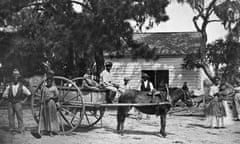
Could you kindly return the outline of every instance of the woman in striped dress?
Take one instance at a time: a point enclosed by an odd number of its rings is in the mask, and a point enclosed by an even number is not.
[[[43,103],[43,107],[41,125],[41,131],[46,133],[52,136],[58,133],[59,129],[59,126],[57,114],[57,108],[56,103],[58,96],[59,93],[57,88],[53,83],[53,77],[52,79],[51,77],[47,79],[46,86],[44,86],[42,90],[44,99]]]

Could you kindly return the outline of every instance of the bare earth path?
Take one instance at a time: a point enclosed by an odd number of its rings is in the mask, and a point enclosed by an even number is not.
[[[168,116],[167,121],[167,136],[168,137],[164,138],[158,135],[159,129],[159,118],[155,116],[151,116],[150,120],[142,119],[144,120],[137,120],[132,116],[126,120],[125,131],[125,135],[121,136],[115,132],[116,122],[116,111],[107,111],[104,116],[101,128],[101,123],[97,124],[94,128],[90,129],[78,129],[70,135],[64,136],[60,135],[52,137],[44,136],[40,139],[35,139],[30,133],[31,130],[36,128],[36,124],[33,119],[30,110],[24,110],[24,122],[26,126],[26,130],[25,134],[21,134],[11,135],[8,131],[7,110],[1,108],[0,113],[0,144],[161,144],[228,144],[240,144],[240,122],[236,121],[232,124],[223,129],[210,129],[205,127],[206,123],[205,118],[200,116],[199,110],[193,109],[193,115],[195,116],[190,116],[186,111],[173,114]]]

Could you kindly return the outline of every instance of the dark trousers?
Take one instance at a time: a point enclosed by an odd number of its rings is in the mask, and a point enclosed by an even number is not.
[[[16,103],[12,104],[14,103],[9,102],[8,107],[8,112],[9,126],[10,130],[12,130],[16,128],[15,125],[15,115],[17,116],[18,126],[18,130],[23,131],[24,129],[23,119],[23,115],[22,104],[20,102]]]

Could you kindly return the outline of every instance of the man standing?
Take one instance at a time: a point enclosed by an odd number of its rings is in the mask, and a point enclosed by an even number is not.
[[[152,92],[154,88],[152,82],[149,81],[149,77],[150,78],[148,74],[144,73],[142,73],[142,79],[140,87],[140,90],[143,91],[149,92],[150,96],[152,93],[150,92]],[[142,117],[140,113],[138,113],[139,120],[140,119],[142,119]],[[145,118],[150,119],[150,116],[148,115],[145,116],[147,117]]]
[[[105,65],[105,69],[100,75],[100,84],[104,86],[106,89],[110,91],[108,95],[106,96],[108,97],[107,100],[108,102],[112,102],[115,97],[116,99],[116,94],[118,90],[119,86],[118,84],[113,83],[112,75],[111,71],[112,67],[112,62],[106,62]]]
[[[142,79],[140,89],[141,91],[145,91],[152,92],[152,91],[154,88],[152,82],[149,81],[149,77],[150,78],[148,74],[144,73],[142,75]]]
[[[235,88],[234,87],[235,93],[233,101],[234,107],[236,112],[236,116],[235,116],[237,121],[240,121],[240,82],[235,83],[237,84]]]
[[[123,92],[125,92],[125,90],[130,89],[131,89],[130,85],[129,84],[130,78],[128,77],[124,77],[123,82],[120,87],[120,91]]]
[[[23,105],[26,101],[28,97],[26,97],[31,95],[31,93],[20,81],[21,76],[19,71],[18,69],[14,69],[12,75],[13,80],[12,81],[6,88],[4,92],[2,97],[8,101],[8,110],[9,128],[10,132],[14,132],[15,130],[15,115],[16,113],[18,124],[18,128],[16,131],[20,133],[23,133],[24,131],[23,116],[22,103]]]

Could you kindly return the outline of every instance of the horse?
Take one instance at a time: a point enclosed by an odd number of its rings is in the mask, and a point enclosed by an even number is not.
[[[134,104],[149,103],[162,103],[158,105],[148,106],[135,106],[140,112],[152,115],[156,114],[154,115],[160,116],[160,121],[161,125],[160,134],[164,137],[166,137],[166,130],[165,132],[166,124],[166,117],[172,106],[174,106],[177,101],[181,99],[184,102],[188,105],[188,96],[186,92],[180,88],[170,88],[169,91],[153,91],[152,95],[149,95],[149,92],[145,92],[137,90],[130,89],[121,94],[119,98],[119,103],[130,103]],[[128,112],[131,108],[132,107],[118,107],[117,112],[117,132],[123,135],[124,127],[124,122],[127,116]],[[170,96],[171,97],[169,101],[168,99],[168,92]]]

